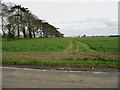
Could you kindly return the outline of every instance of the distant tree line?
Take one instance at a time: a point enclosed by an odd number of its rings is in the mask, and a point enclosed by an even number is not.
[[[45,21],[40,19],[35,15],[31,13],[28,9],[28,8],[21,7],[21,5],[14,5],[10,3],[2,3],[0,0],[0,11],[1,23],[2,37],[5,38],[12,38],[16,37],[20,38],[21,37],[28,38],[45,37],[63,37],[64,35],[60,32],[58,30],[58,28],[57,28]]]

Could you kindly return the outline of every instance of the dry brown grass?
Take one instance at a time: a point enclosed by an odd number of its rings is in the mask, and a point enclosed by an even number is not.
[[[118,58],[118,53],[85,53],[73,52],[75,53],[69,52],[55,52],[57,53],[53,52],[55,53],[43,52],[11,52],[7,53],[3,53],[2,56],[3,58],[6,57],[8,58],[9,56],[9,58],[16,57],[32,58],[36,58],[51,59],[55,59],[70,58],[95,58],[100,57],[109,58],[113,59],[111,58]]]

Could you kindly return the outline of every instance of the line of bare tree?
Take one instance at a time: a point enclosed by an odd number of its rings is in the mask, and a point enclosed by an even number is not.
[[[4,3],[0,2],[0,11],[1,23],[2,37],[5,38],[12,38],[16,37],[20,38],[21,37],[28,38],[45,37],[63,37],[63,34],[57,30],[59,29],[53,26],[47,22],[38,18],[37,16],[31,13],[28,9],[28,8],[21,7],[21,5],[14,5],[10,3]]]

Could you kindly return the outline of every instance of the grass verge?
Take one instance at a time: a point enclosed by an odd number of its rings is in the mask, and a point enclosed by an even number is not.
[[[74,58],[58,59],[46,59],[30,58],[3,58],[2,62],[4,66],[4,64],[8,64],[23,65],[38,65],[43,66],[41,65],[46,66],[62,66],[77,67],[108,67],[117,68],[118,66],[118,59],[113,59],[97,58]]]

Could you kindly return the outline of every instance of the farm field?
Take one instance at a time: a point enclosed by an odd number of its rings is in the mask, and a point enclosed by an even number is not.
[[[12,39],[6,40],[8,39],[3,39],[3,43],[1,44],[3,44],[2,49],[3,47],[3,52],[60,52],[64,50],[67,46],[69,42],[69,39],[59,38],[38,38],[36,39]]]
[[[118,53],[119,49],[118,48],[118,37],[83,37],[81,38],[47,38],[25,39],[4,39],[2,40],[3,60],[3,64],[27,64],[34,65],[59,66],[75,66],[79,67],[86,66],[98,66],[113,67],[117,67],[118,65]]]
[[[86,46],[87,44],[89,48],[95,51],[104,52],[118,52],[119,48],[118,50],[118,37],[87,37],[89,38],[84,38],[76,39],[79,41],[86,44]]]

